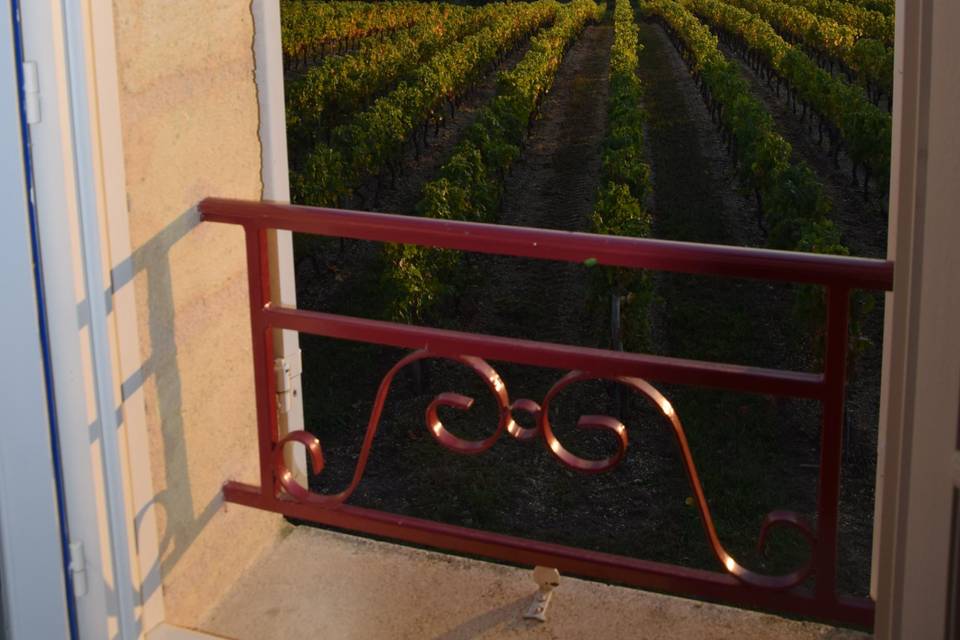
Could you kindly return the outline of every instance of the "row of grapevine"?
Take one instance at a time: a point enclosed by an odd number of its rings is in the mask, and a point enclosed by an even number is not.
[[[877,39],[862,37],[854,27],[841,24],[831,18],[819,16],[803,7],[790,5],[774,0],[724,0],[728,4],[744,9],[759,16],[779,32],[820,55],[825,56],[828,62],[837,61],[865,84],[874,103],[878,102],[881,94],[892,97],[893,67],[893,50]]]
[[[716,36],[687,9],[674,0],[638,0],[644,13],[662,20],[671,38],[686,60],[714,117],[718,120],[734,154],[741,183],[756,194],[759,216],[766,220],[768,246],[779,249],[849,256],[849,251],[841,240],[839,231],[828,217],[831,205],[812,170],[804,162],[791,160],[792,148],[774,129],[773,119],[760,102],[751,96],[749,85],[737,69],[718,49]],[[795,318],[814,339],[815,349],[823,346],[815,339],[823,335],[825,302],[822,289],[815,287],[800,287],[797,292]],[[851,331],[858,336],[864,306],[856,309],[851,319]]]
[[[357,114],[348,122],[335,128],[331,133],[332,145],[318,144],[310,153],[301,170],[292,175],[291,185],[297,201],[320,205],[335,205],[354,192],[365,177],[379,175],[386,170],[395,176],[405,147],[411,139],[419,151],[421,126],[425,138],[427,125],[431,120],[439,127],[445,103],[450,105],[479,81],[487,71],[532,32],[555,17],[558,5],[552,0],[541,0],[530,4],[513,4],[497,12],[489,26],[442,49],[416,69],[410,78],[400,83],[392,92],[377,99],[371,107]]]
[[[841,240],[839,231],[828,217],[831,206],[813,172],[804,162],[791,160],[792,148],[774,129],[772,118],[759,101],[751,96],[748,85],[737,69],[719,52],[717,39],[699,19],[675,0],[638,0],[643,11],[662,20],[674,43],[682,53],[698,82],[712,114],[718,119],[734,153],[741,180],[757,197],[759,214],[768,222],[768,245],[774,248],[824,254],[849,255],[849,251]],[[822,289],[815,287],[800,287],[797,292],[795,315],[816,336],[823,337],[825,303]],[[863,314],[868,307],[858,302],[851,319],[852,353],[858,353],[864,344],[859,338]]]
[[[776,74],[777,81],[785,81],[793,95],[818,116],[821,130],[826,129],[834,158],[839,151],[842,143],[854,164],[854,173],[860,165],[865,169],[864,188],[874,176],[882,191],[886,190],[890,164],[892,120],[890,114],[874,105],[860,87],[846,83],[823,70],[803,52],[787,43],[761,17],[721,0],[682,0],[696,14],[734,38],[734,43],[753,53]],[[755,0],[734,0],[740,2]]]
[[[831,18],[842,24],[849,26],[857,30],[859,36],[877,40],[892,48],[894,44],[895,28],[895,20],[893,14],[888,14],[849,2],[841,0],[781,0],[786,4],[802,7],[818,15]]]
[[[850,3],[863,8],[881,13],[888,16],[894,16],[895,10],[896,0],[848,0]]]
[[[288,84],[286,91],[287,136],[296,144],[291,146],[291,154],[295,161],[322,139],[328,141],[327,137],[332,129],[349,115],[366,108],[375,97],[411,75],[423,61],[428,59],[439,50],[491,23],[495,16],[508,10],[506,6],[498,4],[475,10],[447,4],[429,19],[410,29],[397,31],[383,41],[366,40],[353,55],[328,57]]]
[[[478,116],[441,170],[439,178],[427,184],[416,213],[424,217],[485,222],[497,220],[503,183],[511,164],[520,154],[524,137],[536,116],[541,100],[549,90],[566,51],[588,22],[598,20],[603,10],[591,0],[575,0],[561,8],[552,27],[532,38],[530,49],[513,70],[502,72],[498,79],[497,94]],[[383,283],[389,306],[387,313],[393,320],[416,321],[451,286],[459,260],[457,253],[410,245],[387,245],[384,250]]]
[[[649,167],[643,160],[643,139],[645,116],[641,106],[643,90],[636,72],[638,66],[639,34],[630,0],[616,0],[614,12],[614,34],[609,69],[608,131],[603,150],[601,183],[591,220],[593,233],[642,237],[649,236],[652,230],[652,218],[643,205],[649,186]],[[652,292],[648,273],[639,270],[603,269],[595,273],[596,298],[602,300],[611,295],[610,315],[613,346],[635,351],[643,349],[649,337],[646,312]]]
[[[771,114],[750,94],[749,86],[735,66],[719,51],[717,38],[696,16],[674,0],[639,0],[644,13],[660,18],[690,66],[713,115],[718,119],[735,155],[741,180],[756,196],[758,207],[767,224],[769,242],[774,248],[812,250],[834,253],[844,253],[837,230],[827,218],[830,206],[814,173],[805,163],[791,161],[792,147],[775,129]]]
[[[440,5],[433,3],[403,2],[379,2],[373,3],[352,1],[323,2],[286,0],[281,5],[282,50],[287,69],[306,65],[333,45],[343,46],[367,37],[410,27],[429,19],[441,9]]]

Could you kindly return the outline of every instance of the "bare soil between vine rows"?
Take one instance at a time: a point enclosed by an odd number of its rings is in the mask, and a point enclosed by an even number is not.
[[[587,382],[563,393],[549,414],[558,436],[575,454],[596,458],[612,454],[615,445],[603,435],[575,430],[577,417],[586,414],[617,415],[629,429],[630,445],[621,464],[611,472],[588,477],[568,471],[539,441],[523,443],[506,436],[482,456],[460,456],[436,444],[423,422],[425,406],[439,393],[451,390],[477,399],[470,411],[444,410],[440,415],[448,429],[461,437],[480,438],[496,428],[496,408],[479,377],[459,365],[433,360],[419,370],[403,370],[391,389],[366,473],[350,503],[523,537],[709,569],[719,569],[707,545],[671,435],[642,399],[618,395],[609,383]],[[805,560],[804,544],[786,535],[774,540],[765,558],[754,550],[762,519],[770,509],[785,508],[812,515],[816,488],[819,410],[808,404],[662,385],[685,425],[721,539],[739,560],[763,572],[784,572]],[[673,239],[762,247],[753,203],[738,193],[733,165],[684,65],[660,27],[642,22],[640,70],[650,119],[647,144],[652,171],[656,236]],[[586,231],[600,178],[601,150],[607,127],[607,69],[614,30],[608,23],[588,27],[569,51],[504,189],[502,224]],[[654,353],[805,370],[813,365],[788,318],[793,298],[790,289],[743,281],[658,275],[652,314]],[[472,276],[459,297],[434,320],[434,324],[476,332],[590,346],[606,346],[605,329],[590,294],[592,273],[586,266],[470,254],[466,259]],[[328,493],[344,488],[353,474],[374,396],[384,373],[405,354],[395,349],[302,336],[306,424],[322,441],[328,466],[313,487]],[[315,257],[298,254],[298,296],[300,307],[370,317],[377,301],[376,246],[361,242],[313,244]],[[845,469],[841,583],[846,592],[864,594],[868,577],[873,465],[868,437]],[[493,95],[494,73],[464,103],[421,161],[409,163],[395,188],[384,191],[377,210],[408,213],[479,109]],[[540,401],[565,372],[493,362],[512,398]],[[863,431],[876,424],[871,392],[857,389],[852,390],[851,419]]]

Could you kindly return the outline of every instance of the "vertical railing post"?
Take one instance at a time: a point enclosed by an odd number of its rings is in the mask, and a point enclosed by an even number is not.
[[[276,496],[279,486],[274,474],[271,460],[273,449],[277,440],[277,414],[275,404],[275,381],[273,373],[273,338],[271,329],[262,311],[271,300],[271,292],[266,229],[244,225],[245,231],[251,323],[257,415],[258,443],[261,491],[264,496],[271,499]]]
[[[817,599],[834,601],[837,597],[838,521],[842,448],[844,404],[845,400],[849,313],[849,288],[841,285],[830,285],[827,291],[827,325],[824,362],[825,396],[822,403],[822,417],[819,478],[817,502],[817,543],[815,569]]]

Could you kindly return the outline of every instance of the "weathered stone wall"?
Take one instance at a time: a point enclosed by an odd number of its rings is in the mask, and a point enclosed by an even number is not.
[[[168,622],[192,627],[246,567],[279,536],[284,524],[277,516],[236,507],[225,510],[219,493],[227,478],[257,482],[255,412],[243,232],[227,225],[200,224],[194,205],[206,195],[259,199],[261,187],[258,103],[254,78],[253,25],[249,3],[238,0],[114,0],[123,139],[143,376],[127,383],[144,386],[160,544],[160,567]]]

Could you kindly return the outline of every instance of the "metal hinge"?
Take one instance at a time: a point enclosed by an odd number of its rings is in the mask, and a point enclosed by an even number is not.
[[[301,351],[298,349],[285,357],[275,359],[276,390],[278,411],[282,414],[289,413],[292,404],[296,399],[297,387],[296,380],[302,374],[302,364]]]
[[[25,117],[28,124],[35,124],[41,121],[40,91],[38,74],[37,63],[33,61],[24,61],[22,64]]]
[[[85,595],[87,591],[86,565],[84,547],[83,542],[71,542],[69,545],[69,564],[68,569],[72,578],[74,596],[79,597]]]

